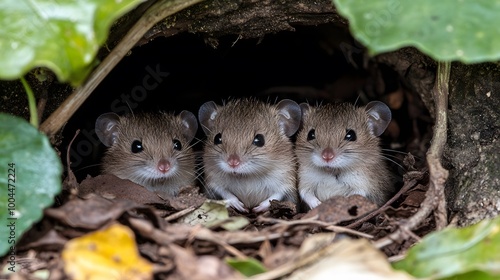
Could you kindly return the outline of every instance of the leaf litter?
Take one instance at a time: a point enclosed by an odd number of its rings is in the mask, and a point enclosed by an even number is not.
[[[146,262],[139,269],[118,261],[121,267],[111,259],[107,267],[105,262],[99,262],[100,270],[121,272],[105,279],[245,279],[244,275],[230,267],[236,267],[244,273],[256,279],[271,279],[278,278],[299,279],[305,275],[310,279],[321,279],[323,273],[345,273],[352,270],[358,276],[365,273],[379,276],[368,279],[413,279],[391,270],[386,258],[405,252],[417,239],[398,240],[378,250],[372,245],[378,239],[397,229],[398,223],[416,212],[427,182],[425,172],[414,171],[420,176],[404,178],[405,182],[413,181],[414,185],[396,198],[392,204],[380,208],[361,196],[331,198],[309,212],[297,211],[296,206],[288,202],[272,201],[270,210],[260,215],[252,214],[243,215],[231,209],[227,209],[221,202],[208,200],[199,192],[197,187],[185,186],[177,198],[163,197],[129,181],[120,179],[112,175],[103,175],[85,178],[80,184],[70,180],[65,181],[63,193],[57,199],[58,204],[45,210],[44,218],[21,238],[18,254],[23,260],[20,274],[29,277],[46,270],[52,275],[64,278],[81,268],[88,279],[99,279],[97,275],[85,274],[85,267],[93,258],[109,260],[109,252],[94,258],[89,252],[72,251],[73,242],[96,235],[104,236],[114,227],[122,227],[136,247],[130,249],[130,244],[108,246],[117,234],[105,237],[110,239],[106,248],[115,249],[118,256],[125,254],[122,250],[138,250],[137,258]],[[413,233],[417,238],[433,230],[432,219],[428,224],[419,228]],[[152,265],[152,273],[138,274],[147,263]],[[99,246],[93,244],[93,253],[98,253]],[[71,191],[77,185],[77,193]],[[333,262],[338,265],[332,266],[327,264]]]

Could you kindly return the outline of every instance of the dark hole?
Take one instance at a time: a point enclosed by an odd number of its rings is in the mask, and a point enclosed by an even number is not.
[[[356,216],[358,215],[357,210],[358,207],[356,206],[352,206],[352,207],[348,209],[348,213],[352,216]]]

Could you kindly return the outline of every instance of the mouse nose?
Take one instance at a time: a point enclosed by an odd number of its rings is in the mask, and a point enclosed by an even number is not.
[[[157,168],[161,173],[165,173],[168,172],[171,166],[170,162],[169,161],[165,159],[161,159],[158,163]]]
[[[324,149],[321,155],[324,161],[329,162],[333,159],[334,159],[335,155],[335,154],[332,148],[328,147],[329,148]]]
[[[241,162],[239,156],[235,154],[232,154],[228,157],[227,162],[231,168],[236,168]]]

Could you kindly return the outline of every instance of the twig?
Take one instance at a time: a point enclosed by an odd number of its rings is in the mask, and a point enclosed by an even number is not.
[[[209,241],[210,241],[220,246],[230,254],[240,259],[247,259],[248,257],[240,251],[233,246],[228,244],[224,239],[212,238],[210,236]],[[200,225],[195,225],[192,230],[187,239],[191,241],[190,242],[198,236],[207,236],[206,232],[209,231],[208,232],[212,233],[212,232],[207,229]],[[205,233],[200,233],[200,231],[205,231]]]
[[[439,230],[445,227],[447,222],[444,192],[444,183],[448,176],[448,171],[441,167],[440,160],[446,143],[447,129],[448,86],[451,64],[450,62],[439,62],[436,80],[433,90],[436,118],[431,146],[428,151],[427,158],[429,167],[430,177],[429,188],[419,210],[396,230],[395,232],[377,241],[374,245],[378,248],[386,246],[397,240],[406,239],[408,236],[407,232],[412,230],[416,227],[436,209],[436,227]]]
[[[290,226],[297,225],[310,225],[319,226],[331,231],[341,233],[346,233],[362,237],[369,239],[373,239],[373,236],[371,235],[347,228],[348,227],[337,226],[333,224],[317,220],[317,216],[310,218],[302,220],[287,221],[273,218],[268,218],[260,216],[257,221],[264,222],[274,223],[280,225]]]
[[[395,201],[404,193],[406,192],[417,184],[417,180],[415,179],[411,179],[410,181],[406,181],[401,189],[400,189],[396,195],[395,195],[381,207],[378,209],[362,217],[356,221],[346,226],[346,227],[351,229],[355,228],[374,217],[386,211],[389,206]]]
[[[143,35],[157,23],[167,17],[179,11],[204,0],[163,0],[152,5],[129,31],[114,49],[92,73],[82,86],[76,89],[41,125],[40,130],[50,136],[58,132],[74,113],[83,103],[100,83],[137,42],[141,39]]]
[[[74,137],[73,137],[68,146],[67,151],[66,157],[67,171],[67,175],[63,183],[63,185],[67,187],[71,196],[73,197],[77,195],[78,193],[78,183],[76,178],[72,170],[71,171],[70,151],[73,143],[80,131],[79,128],[75,133]]]
[[[38,120],[40,120],[44,117],[43,116],[48,98],[48,94],[46,90],[44,90],[39,93],[39,99],[37,104]]]
[[[394,256],[388,257],[388,261],[391,263],[396,262],[402,260],[407,256],[403,254],[398,254],[400,255],[396,255]]]
[[[169,221],[175,220],[194,211],[196,208],[195,206],[191,206],[185,209],[175,213],[163,219],[167,222],[171,222]]]
[[[440,162],[447,139],[447,114],[449,90],[448,86],[450,75],[451,62],[442,62],[438,64],[438,70],[437,81],[433,91],[435,107],[436,107],[436,123],[434,127],[434,133],[431,146],[428,151],[427,158],[430,174],[430,188],[434,193],[437,205],[435,213],[436,225],[437,229],[440,230],[447,226],[447,222],[446,201],[444,191],[444,184],[448,176],[448,171],[442,167],[441,162]]]
[[[74,136],[70,142],[67,149],[66,161],[68,168],[68,173],[72,172],[70,166],[71,163],[70,158],[70,150],[73,143],[80,131],[81,130],[77,129]]]
[[[208,229],[202,227],[193,231],[194,226],[183,224],[177,224],[171,227],[168,227],[164,230],[157,229],[149,222],[136,218],[130,218],[129,221],[130,225],[144,236],[153,240],[159,244],[164,245],[174,242],[186,241],[191,234],[192,231],[195,239],[208,241],[216,243],[219,240],[223,240],[228,244],[250,244],[262,242],[266,240],[271,240],[289,236],[288,233],[280,234],[282,233],[270,233],[266,234],[261,232],[214,232]]]

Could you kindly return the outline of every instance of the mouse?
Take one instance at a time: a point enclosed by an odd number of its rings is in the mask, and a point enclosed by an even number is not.
[[[300,106],[294,101],[287,99],[282,100],[274,105],[251,98],[231,99],[225,104],[221,106],[212,101],[206,102],[200,107],[198,115],[200,124],[207,137],[203,153],[203,163],[206,193],[213,198],[225,200],[226,205],[244,213],[252,212],[256,213],[268,211],[271,200],[297,202],[296,175],[296,162],[290,137],[296,133],[300,125],[301,113]]]
[[[183,111],[177,115],[163,112],[155,113],[148,113],[120,116],[114,113],[104,113],[97,118],[95,126],[96,133],[100,141],[108,148],[102,160],[102,174],[112,174],[122,179],[127,179],[146,188],[147,190],[171,196],[177,195],[181,187],[194,184],[196,178],[195,171],[195,155],[190,145],[195,136],[198,126],[198,122],[194,114],[188,111]]]
[[[332,103],[316,106],[312,106],[306,103],[301,103],[302,117],[301,129],[297,136],[295,150],[299,165],[298,172],[298,188],[300,199],[312,209],[333,196],[340,196],[361,195],[380,206],[386,201],[393,190],[393,176],[385,162],[380,145],[379,136],[385,131],[391,120],[392,116],[391,111],[387,105],[379,101],[373,101],[362,107],[357,107],[349,103]]]

